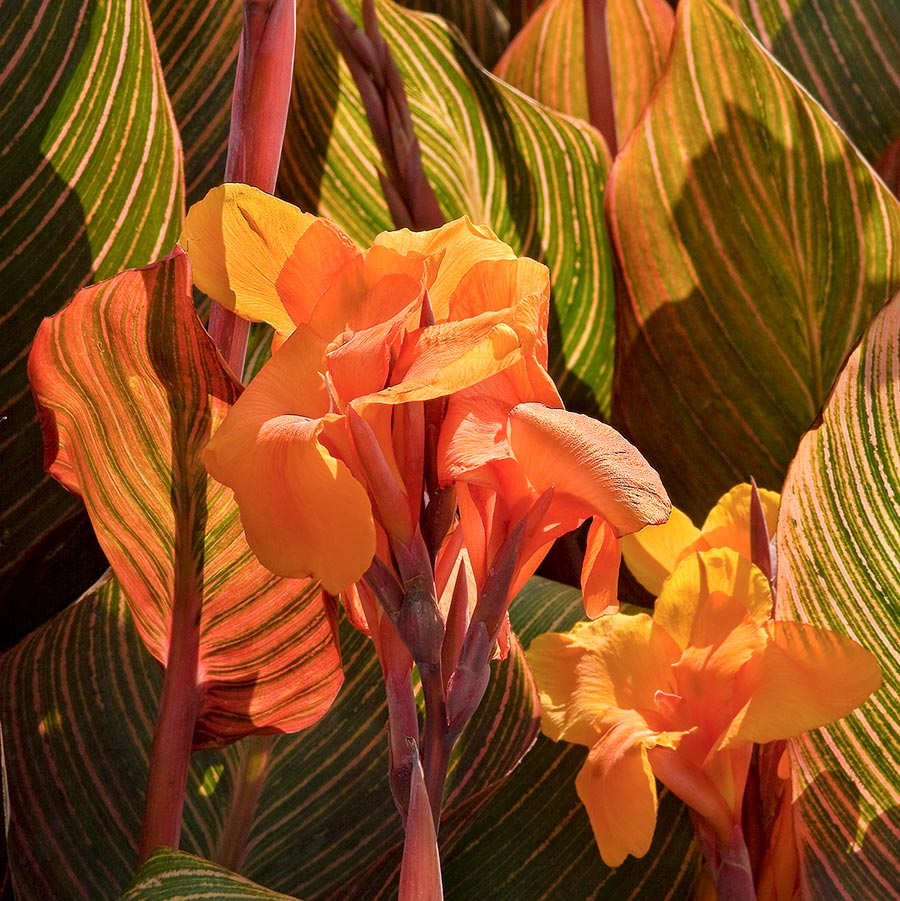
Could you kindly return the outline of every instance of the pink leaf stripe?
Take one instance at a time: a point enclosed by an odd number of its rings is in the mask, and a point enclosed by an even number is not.
[[[75,0],[6,6],[0,16],[0,275],[3,296],[0,305],[0,405],[4,415],[0,443],[5,475],[0,482],[0,584],[3,603],[17,603],[22,589],[34,593],[42,559],[50,558],[69,534],[80,506],[43,475],[40,467],[38,431],[26,375],[28,349],[41,318],[57,311],[81,285],[131,266],[146,264],[170,250],[178,234],[183,202],[179,139],[166,93],[145,5],[133,0],[104,4]],[[70,566],[88,580],[100,574],[76,554],[69,552]]]
[[[900,710],[900,516],[897,505],[900,477],[900,294],[876,318],[842,372],[824,410],[821,425],[804,437],[785,483],[778,524],[778,616],[827,626],[850,635],[875,653],[883,670],[884,685],[861,709],[840,722],[791,743],[798,827],[808,896],[847,899],[893,897],[900,864],[900,747],[896,741]]]
[[[758,46],[731,11],[716,0],[687,0],[679,5],[672,53],[651,105],[614,165],[607,193],[608,214],[625,287],[618,333],[614,417],[658,469],[675,503],[698,519],[732,485],[753,475],[762,486],[778,487],[800,437],[816,415],[840,367],[868,321],[900,283],[900,207],[821,108]]]
[[[519,254],[538,258],[550,267],[554,302],[550,369],[568,406],[592,412],[609,410],[615,313],[611,263],[602,210],[602,193],[609,161],[603,142],[589,126],[553,113],[499,82],[480,67],[449,27],[436,18],[417,15],[389,2],[377,2],[380,30],[395,58],[408,95],[415,132],[421,144],[424,170],[447,220],[463,215],[488,225]],[[368,244],[377,232],[392,227],[377,175],[380,163],[354,82],[339,56],[326,26],[326,0],[306,0],[298,7],[298,38],[294,85],[279,186],[283,195],[297,205],[336,220],[358,243]],[[359,3],[346,3],[352,13]]]
[[[82,495],[100,541],[126,593],[140,635],[152,654],[165,664],[171,639],[169,619],[182,591],[201,591],[200,656],[197,677],[204,691],[195,739],[197,745],[220,744],[259,730],[293,731],[314,722],[329,706],[341,682],[338,653],[317,585],[305,581],[277,579],[261,567],[248,550],[231,492],[206,476],[199,455],[239,392],[193,312],[189,266],[180,249],[166,260],[144,269],[126,272],[100,285],[82,291],[63,312],[41,325],[29,365],[45,436],[45,464],[66,487]]]

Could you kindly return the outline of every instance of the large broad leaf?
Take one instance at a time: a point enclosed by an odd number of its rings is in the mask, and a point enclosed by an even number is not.
[[[169,849],[161,848],[153,854],[141,868],[126,892],[120,896],[119,901],[171,901],[174,897],[184,901],[207,901],[211,898],[221,901],[285,901],[289,896],[268,890],[206,860]]]
[[[883,670],[884,684],[861,709],[837,723],[792,742],[795,818],[808,897],[894,898],[900,858],[897,836],[900,825],[900,746],[897,741],[897,724],[900,719],[900,518],[897,502],[900,486],[900,301],[898,295],[872,324],[839,377],[819,425],[804,437],[785,483],[778,523],[778,616],[817,623],[850,635],[874,652]]]
[[[494,69],[497,74],[521,90],[553,108],[583,119],[589,118],[585,63],[584,0],[546,0],[520,33]],[[609,46],[609,82],[605,87],[613,106],[618,144],[622,144],[634,128],[649,99],[667,58],[674,19],[672,10],[665,0],[601,0],[604,2]]]
[[[106,581],[7,654],[0,662],[0,721],[3,727],[11,862],[19,901],[57,897],[97,899],[116,896],[131,879],[137,860],[137,837],[156,706],[161,688],[161,669],[142,646],[116,581]],[[403,830],[387,786],[387,714],[380,669],[370,641],[343,622],[341,636],[347,680],[332,710],[314,727],[294,736],[274,736],[262,770],[264,783],[257,807],[247,805],[242,763],[248,744],[241,741],[223,750],[195,752],[192,760],[182,836],[182,850],[223,861],[263,885],[311,898],[339,898],[350,881],[362,885],[358,897],[373,897],[371,873],[389,887],[397,882]],[[533,685],[516,646],[506,663],[495,663],[487,696],[451,764],[445,823],[449,832],[476,809],[531,745],[536,731]],[[245,858],[224,851],[245,828],[249,834]]]
[[[699,519],[729,487],[752,476],[768,488],[780,485],[800,437],[815,417],[841,365],[872,315],[887,301],[900,280],[900,207],[819,106],[766,55],[728,8],[715,0],[687,0],[679,5],[672,57],[645,118],[615,162],[607,194],[608,211],[625,287],[619,323],[614,416],[660,472],[675,504]]]
[[[871,162],[879,158],[900,133],[900,5],[891,0],[728,0],[767,50],[794,75],[829,112]]]
[[[590,411],[609,411],[613,337],[612,274],[601,203],[609,158],[601,141],[590,127],[556,115],[496,81],[477,65],[443,22],[384,3],[377,4],[380,28],[396,59],[409,99],[416,132],[422,147],[424,168],[447,219],[464,215],[489,225],[519,253],[545,261],[552,276],[551,370],[569,406]],[[334,218],[362,245],[392,225],[378,182],[379,159],[355,86],[328,32],[323,0],[303,0],[298,11],[298,43],[295,84],[280,183],[285,196],[300,207]]]
[[[260,565],[247,546],[232,492],[208,476],[199,454],[241,391],[194,314],[188,258],[178,249],[166,262],[128,272],[79,293],[65,310],[42,325],[33,348],[30,371],[44,429],[47,466],[68,488],[82,495],[100,541],[126,594],[141,637],[154,657],[167,664],[170,650],[184,636],[182,611],[196,605],[200,631],[196,678],[202,692],[195,738],[197,746],[222,743],[259,730],[296,730],[313,722],[327,709],[341,682],[340,663],[329,620],[315,583],[277,578]]]
[[[78,503],[41,472],[39,435],[25,369],[28,348],[41,318],[59,309],[83,283],[152,261],[168,251],[177,237],[182,211],[182,182],[178,138],[166,93],[145,5],[131,0],[98,5],[62,0],[50,4],[34,2],[3,4],[0,14],[0,239],[0,319],[4,336],[0,353],[0,407],[3,411],[2,453],[5,473],[0,483],[0,606],[5,623],[27,626],[17,609],[26,595],[34,613],[71,598],[97,577],[104,567]]]
[[[167,86],[184,149],[186,200],[188,205],[201,199],[210,189],[224,180],[230,121],[231,104],[240,38],[242,17],[240,0],[151,0],[148,4]]]

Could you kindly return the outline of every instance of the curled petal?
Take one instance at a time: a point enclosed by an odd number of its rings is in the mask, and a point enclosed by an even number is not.
[[[620,560],[619,540],[614,531],[601,517],[594,517],[588,534],[586,551],[581,576],[581,582],[586,614],[592,619],[605,614],[615,614],[618,610],[617,592]]]
[[[740,673],[741,693],[749,699],[721,744],[727,746],[748,742],[762,743],[793,737],[811,729],[820,727],[843,717],[862,704],[881,685],[882,675],[876,659],[872,653],[845,635],[806,624],[790,622],[773,622],[766,625],[769,638],[764,650]]]
[[[747,559],[751,559],[750,538],[750,516],[752,487],[745,483],[734,487],[721,498],[710,512],[699,533],[694,549],[699,550],[720,547],[731,547]],[[759,492],[769,536],[774,535],[776,529],[780,496],[775,492],[760,488]]]
[[[539,492],[553,486],[558,497],[569,497],[585,518],[592,514],[601,516],[620,536],[637,530],[648,524],[657,524],[665,521],[672,507],[657,473],[633,446],[612,428],[589,417],[533,403],[523,403],[510,411],[508,428],[510,450],[531,483]]]
[[[313,304],[344,266],[359,255],[359,251],[348,237],[334,224],[303,212],[291,205],[247,185],[228,184],[212,189],[203,200],[191,207],[185,220],[180,242],[189,255],[196,285],[215,300],[244,318],[271,323],[283,340],[292,332],[295,325],[306,320]]]

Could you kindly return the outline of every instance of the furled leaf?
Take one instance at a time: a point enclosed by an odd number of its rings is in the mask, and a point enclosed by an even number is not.
[[[555,109],[583,119],[589,120],[585,64],[583,0],[547,0],[530,20],[495,67],[495,73],[522,91]],[[605,0],[610,59],[612,98],[619,147],[627,139],[647,104],[667,58],[674,19],[672,10],[665,0]]]
[[[69,600],[65,590],[81,591],[105,569],[79,504],[41,472],[39,435],[25,367],[29,344],[42,317],[57,311],[82,284],[155,259],[169,251],[178,234],[183,201],[179,141],[164,85],[145,4],[128,0],[102,5],[61,0],[52,4],[10,3],[0,8],[0,172],[0,318],[4,335],[0,355],[0,398],[4,476],[0,482],[0,605],[5,623],[19,625],[21,598],[27,594],[33,611]]]
[[[141,270],[131,270],[81,292],[62,313],[44,322],[35,341],[29,368],[45,435],[46,465],[65,486],[83,496],[100,542],[126,593],[140,635],[153,656],[165,664],[175,640],[172,614],[199,593],[200,643],[197,679],[203,690],[194,744],[217,745],[259,730],[293,731],[313,723],[329,707],[342,679],[330,621],[314,582],[278,579],[260,565],[247,546],[232,493],[208,476],[199,456],[240,391],[193,312],[188,258],[178,249],[169,259]]]
[[[93,899],[115,897],[133,876],[153,724],[162,681],[160,668],[143,647],[116,580],[107,580],[0,659],[0,721],[3,725],[5,778],[8,787],[10,859],[19,901],[60,897]],[[387,784],[387,713],[380,668],[369,640],[344,622],[340,634],[347,680],[334,706],[317,725],[296,735],[274,737],[258,808],[245,813],[251,820],[243,874],[263,885],[306,898],[339,898],[350,881],[360,883],[362,897],[375,897],[363,874],[374,871],[388,885],[397,885],[403,829]],[[520,649],[515,645],[506,663],[495,663],[486,698],[450,767],[445,825],[449,833],[479,807],[531,745],[536,731],[534,689]],[[240,823],[227,825],[240,775],[243,741],[222,750],[194,753],[188,784],[182,850],[216,860]]]
[[[119,901],[170,901],[176,897],[182,901],[201,900],[214,898],[218,901],[285,901],[289,896],[269,890],[251,882],[240,876],[198,857],[162,847],[146,861],[127,890],[120,896]]]
[[[728,0],[766,49],[828,110],[870,162],[874,162],[900,134],[900,6],[892,0],[789,0]]]
[[[184,3],[177,0],[152,0],[148,3],[165,79],[183,145],[187,205],[198,201],[213,187],[223,181],[227,151],[232,97],[242,19],[240,0],[209,0]]]
[[[616,161],[607,194],[609,219],[626,289],[619,322],[614,417],[659,470],[675,504],[699,519],[730,486],[753,475],[762,486],[778,488],[801,435],[814,419],[841,365],[871,316],[887,301],[900,280],[900,207],[821,108],[769,58],[730,11],[717,0],[687,0],[679,5],[672,55],[647,114]]]
[[[900,748],[895,737],[900,713],[900,588],[900,515],[897,504],[900,481],[900,300],[898,294],[874,321],[840,375],[818,425],[804,437],[785,482],[779,517],[777,616],[826,626],[849,635],[874,652],[882,668],[884,684],[862,708],[839,722],[791,742],[795,821],[809,897],[889,898],[893,895],[900,857],[896,835],[900,822]]]
[[[477,66],[444,23],[383,2],[378,4],[379,27],[397,62],[409,100],[416,133],[422,144],[423,166],[447,220],[466,214],[488,225],[519,254],[534,256],[547,263],[552,273],[551,370],[570,407],[608,412],[613,340],[612,274],[601,206],[608,161],[601,139],[586,125],[555,115],[496,81]],[[333,218],[363,245],[391,224],[377,176],[379,159],[355,86],[328,33],[322,0],[304,0],[298,10],[298,42],[295,84],[280,183],[284,196],[299,206]]]

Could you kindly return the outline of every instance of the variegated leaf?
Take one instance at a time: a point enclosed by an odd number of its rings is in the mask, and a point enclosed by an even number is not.
[[[900,208],[855,149],[818,105],[761,49],[730,10],[717,0],[687,0],[679,5],[672,55],[647,114],[614,165],[606,200],[625,290],[620,310],[614,417],[659,470],[675,504],[699,519],[729,487],[753,475],[762,486],[778,488],[800,438],[815,417],[840,367],[872,315],[882,307],[900,282]]]
[[[811,898],[894,898],[900,869],[900,751],[896,729],[900,714],[900,513],[897,502],[900,484],[900,299],[898,294],[873,322],[840,375],[818,425],[804,437],[785,482],[779,518],[777,616],[826,626],[849,635],[875,653],[883,672],[884,684],[863,707],[839,722],[790,742],[796,826],[802,859],[805,896]]]
[[[165,664],[183,624],[176,612],[196,603],[200,635],[196,678],[202,693],[195,737],[196,746],[222,744],[255,731],[293,731],[313,723],[328,708],[341,682],[340,663],[330,621],[315,583],[276,578],[259,564],[248,548],[231,491],[208,477],[199,455],[240,391],[194,314],[188,258],[178,249],[169,259],[141,270],[132,270],[80,292],[65,310],[42,325],[31,356],[30,372],[45,435],[45,461],[53,475],[84,499],[97,535],[127,596],[140,635],[153,656]]]

